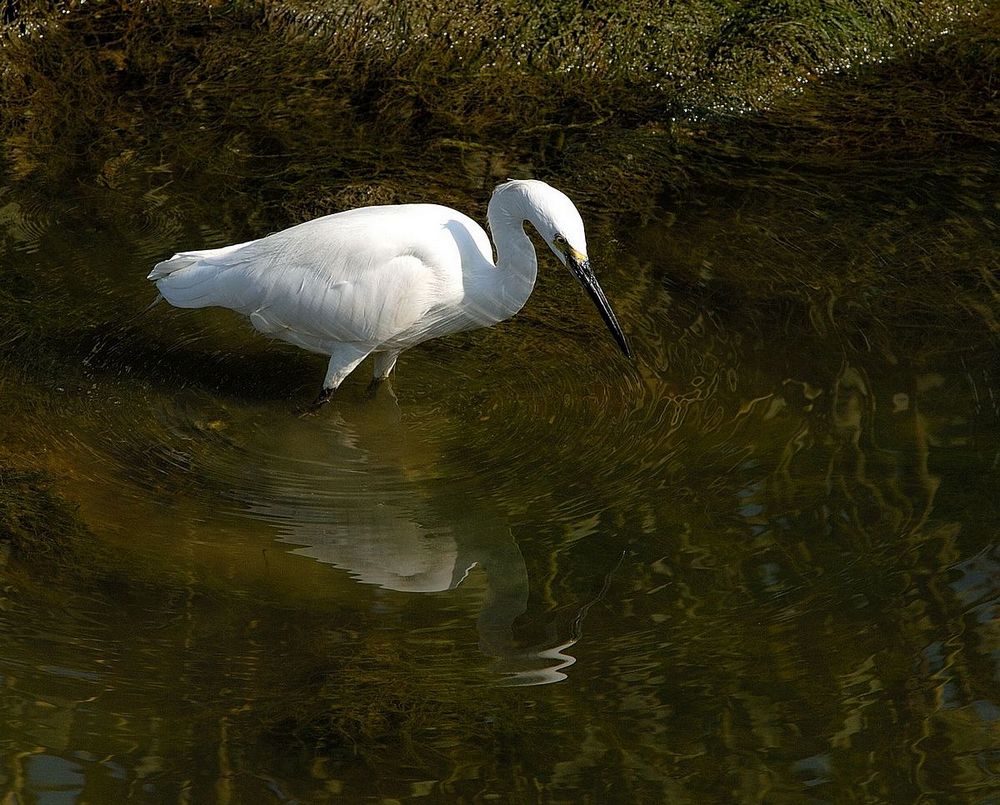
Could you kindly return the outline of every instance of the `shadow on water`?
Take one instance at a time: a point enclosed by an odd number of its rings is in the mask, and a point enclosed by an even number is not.
[[[591,23],[600,9],[567,20],[546,3],[529,19],[549,44],[530,69],[499,74],[532,104],[468,121],[453,77],[483,72],[474,93],[493,90],[484,63],[439,70],[415,44],[380,74],[370,50],[349,51],[367,70],[346,96],[329,91],[342,65],[321,66],[343,39],[322,37],[331,17],[310,5],[232,6],[214,16],[150,5],[172,59],[152,58],[153,29],[122,27],[128,7],[75,17],[40,43],[32,34],[33,6],[13,47],[30,69],[1,75],[13,110],[2,117],[9,157],[0,196],[0,789],[33,802],[59,798],[262,802],[426,798],[586,801],[985,801],[997,785],[996,619],[998,502],[996,109],[984,66],[997,64],[991,11],[894,58],[779,96],[802,72],[837,67],[833,55],[864,16],[851,4],[751,3],[728,24],[704,4],[696,31],[665,56],[673,88],[653,103],[626,67],[645,44],[586,75],[567,69],[540,95],[535,84],[560,54],[558,32]],[[262,234],[319,211],[416,198],[449,202],[481,219],[494,181],[530,173],[547,176],[581,200],[592,256],[639,359],[625,362],[577,286],[547,261],[527,307],[514,321],[404,353],[389,391],[367,400],[362,369],[317,418],[291,414],[315,392],[324,360],[261,339],[228,312],[150,309],[149,265],[179,247],[212,247]],[[810,10],[829,9],[819,29],[805,28],[767,76],[768,112],[733,119],[718,110],[761,97],[760,43]],[[682,121],[665,122],[714,78],[732,89]],[[46,94],[65,69],[90,70],[68,96],[80,114]],[[632,88],[605,127],[595,126],[620,88]],[[906,31],[900,4],[885,4],[887,25]],[[296,77],[283,97],[258,76]],[[254,85],[236,68],[259,53]],[[392,102],[406,96],[401,123],[387,125]],[[541,128],[511,135],[530,111]],[[397,73],[424,64],[409,84]]]

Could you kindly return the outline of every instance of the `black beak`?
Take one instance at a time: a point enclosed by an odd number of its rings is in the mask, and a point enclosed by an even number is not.
[[[577,261],[571,254],[568,258],[568,265],[572,273],[579,281],[596,306],[599,312],[625,356],[631,358],[632,354],[624,334],[612,309],[590,265],[590,260]]]

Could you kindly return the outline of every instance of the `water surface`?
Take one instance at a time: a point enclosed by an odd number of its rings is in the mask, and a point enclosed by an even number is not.
[[[151,264],[176,249],[220,246],[282,227],[296,208],[256,202],[288,190],[264,159],[227,155],[241,168],[220,184],[218,166],[162,164],[142,150],[127,181],[39,188],[11,179],[0,192],[0,318],[5,324],[0,376],[3,471],[44,471],[55,499],[70,503],[86,530],[55,556],[0,553],[0,788],[29,802],[470,800],[531,801],[986,801],[998,791],[997,598],[998,447],[995,154],[972,146],[896,161],[789,146],[719,156],[695,190],[659,196],[638,216],[592,189],[581,197],[592,257],[638,357],[625,362],[573,280],[545,257],[536,293],[516,320],[404,353],[390,390],[366,397],[367,365],[350,378],[319,417],[298,418],[293,411],[314,396],[325,361],[260,337],[227,311],[144,310],[155,294],[144,278]],[[471,154],[427,191],[481,219],[499,166]],[[392,162],[393,188],[421,185],[436,159],[420,152],[379,154],[348,139],[340,187],[358,187],[375,161]]]

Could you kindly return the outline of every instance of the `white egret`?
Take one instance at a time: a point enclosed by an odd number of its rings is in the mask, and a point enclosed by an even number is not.
[[[498,323],[516,314],[528,299],[536,280],[537,258],[523,223],[530,223],[560,261],[582,283],[626,357],[632,355],[620,325],[591,268],[582,219],[569,197],[540,180],[512,180],[495,188],[486,212],[496,248],[496,261],[488,235],[474,220],[452,209],[432,203],[363,207],[318,218],[254,241],[208,250],[182,252],[156,265],[148,276],[168,303],[181,308],[220,306],[246,314],[257,331],[331,357],[316,405],[320,405],[369,354],[374,354],[374,384],[389,376],[401,351],[431,338]]]

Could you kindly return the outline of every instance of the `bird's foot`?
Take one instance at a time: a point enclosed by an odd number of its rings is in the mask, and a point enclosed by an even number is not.
[[[295,410],[299,417],[303,417],[315,415],[331,398],[335,389],[331,388],[323,388],[320,392],[315,400],[309,405]]]
[[[392,400],[396,402],[396,397],[391,384],[388,380],[388,377],[376,377],[368,384],[365,394],[365,399],[370,400],[374,399],[378,393],[380,389],[384,386]]]

